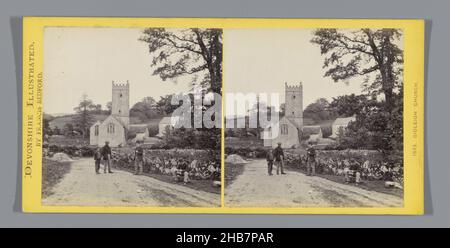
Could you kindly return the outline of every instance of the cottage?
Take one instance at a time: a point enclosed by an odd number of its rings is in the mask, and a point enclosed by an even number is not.
[[[158,132],[157,136],[159,137],[163,137],[166,133],[167,132],[173,130],[174,128],[175,123],[172,122],[172,120],[173,118],[169,116],[170,117],[163,117],[160,121],[158,127]]]
[[[340,131],[340,130],[344,131],[348,126],[350,123],[351,122],[356,120],[356,118],[355,116],[351,116],[351,117],[340,118],[336,118],[332,125],[332,135],[329,137],[333,138],[337,138]]]
[[[302,129],[302,137],[307,138],[307,142],[309,142],[318,143],[323,137],[323,135],[322,130],[320,126],[304,126]]]
[[[149,137],[149,131],[147,125],[148,124],[134,124],[129,126],[128,134],[127,136],[131,138],[132,136],[133,138],[132,142],[136,143],[137,141],[141,141],[141,142],[145,141],[145,139]]]

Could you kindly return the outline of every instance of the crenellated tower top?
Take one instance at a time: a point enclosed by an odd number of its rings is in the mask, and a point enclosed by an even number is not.
[[[115,89],[129,89],[129,82],[127,79],[126,83],[116,83],[113,79],[112,84],[112,88]]]
[[[289,85],[286,81],[285,83],[285,90],[289,90],[294,91],[303,89],[302,88],[302,82],[298,82],[300,83],[298,84]]]

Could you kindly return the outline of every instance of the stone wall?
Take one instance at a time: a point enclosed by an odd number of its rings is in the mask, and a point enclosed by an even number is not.
[[[181,165],[186,165],[191,178],[198,179],[212,179],[212,176],[220,178],[220,163],[216,162],[210,151],[204,150],[182,149],[184,150],[177,149],[165,150],[161,149],[159,150],[145,149],[144,168],[144,172],[151,173],[156,173],[166,175],[173,175],[176,169]],[[130,148],[113,148],[113,159],[114,165],[120,168],[131,170],[134,170],[134,150]]]

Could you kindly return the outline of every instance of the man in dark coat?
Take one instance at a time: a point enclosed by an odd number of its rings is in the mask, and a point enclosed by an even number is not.
[[[281,174],[287,174],[283,172],[285,171],[284,170],[283,166],[285,155],[284,157],[284,152],[281,146],[281,143],[278,143],[278,146],[274,149],[273,153],[276,167],[277,167],[277,174],[278,176],[281,171]]]
[[[101,152],[104,162],[105,162],[104,167],[104,173],[106,173],[108,168],[108,173],[113,173],[111,170],[111,163],[110,165],[111,157],[111,153],[112,155],[111,149],[109,146],[109,142],[107,141],[105,141],[105,145],[102,148]]]

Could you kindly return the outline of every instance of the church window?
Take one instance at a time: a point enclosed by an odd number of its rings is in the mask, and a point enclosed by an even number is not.
[[[107,128],[108,133],[114,133],[114,125],[115,124],[112,123],[108,124],[108,130]]]
[[[281,134],[288,134],[288,125],[286,124],[281,124]]]
[[[292,98],[295,99],[296,97],[297,96],[293,95]]]
[[[295,115],[294,111],[293,113],[292,111],[292,115]]]
[[[99,135],[99,126],[97,125],[95,125],[94,130],[94,135],[97,136]]]
[[[122,93],[120,93],[120,97],[122,97]]]

